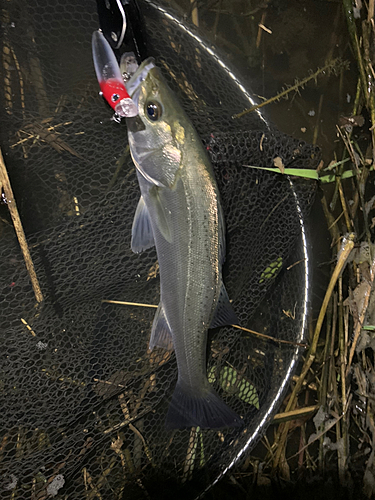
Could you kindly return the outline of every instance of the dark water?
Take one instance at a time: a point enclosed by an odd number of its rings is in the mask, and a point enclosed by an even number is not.
[[[282,100],[263,109],[266,115],[284,132],[307,141],[316,143],[322,147],[324,160],[329,162],[336,147],[336,133],[335,126],[340,115],[345,115],[351,112],[354,97],[356,81],[356,71],[350,49],[345,19],[341,2],[324,0],[275,0],[271,2],[234,1],[230,2],[206,2],[205,6],[198,5],[199,27],[207,35],[214,45],[224,51],[228,60],[237,68],[255,94],[267,98],[274,96],[287,85],[293,85],[296,79],[301,80],[320,67],[325,65],[326,60],[338,57],[352,62],[351,71],[346,71],[337,77],[319,78],[317,84],[311,83],[298,95],[291,93],[288,100]],[[190,5],[186,0],[178,2],[186,12],[190,12]],[[258,27],[262,24],[273,33],[268,33]],[[315,142],[313,133],[318,125],[318,132]],[[258,6],[268,3],[267,9],[262,9]],[[212,5],[211,10],[206,5]]]

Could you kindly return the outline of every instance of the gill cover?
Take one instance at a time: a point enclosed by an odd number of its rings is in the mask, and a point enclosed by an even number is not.
[[[129,119],[128,136],[131,155],[137,169],[148,182],[162,188],[171,188],[175,182],[177,173],[180,168],[184,135],[181,131],[177,118],[180,108],[178,103],[152,58],[148,58],[142,63],[126,85],[128,91],[138,109],[138,116],[133,120],[141,121],[143,126],[136,126]]]

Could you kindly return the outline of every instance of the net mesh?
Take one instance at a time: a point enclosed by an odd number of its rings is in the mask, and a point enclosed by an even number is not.
[[[86,498],[169,498],[180,488],[188,498],[203,491],[256,442],[278,406],[299,354],[297,347],[268,341],[229,326],[210,333],[207,353],[209,378],[228,405],[244,418],[244,429],[165,431],[164,420],[177,375],[174,354],[160,349],[147,351],[154,309],[101,302],[111,300],[153,304],[159,303],[159,278],[155,251],[151,249],[137,256],[130,251],[131,225],[139,195],[135,171],[127,149],[126,126],[109,120],[111,112],[99,97],[91,56],[91,34],[98,26],[95,2],[56,2],[8,0],[1,13],[4,30],[2,39],[0,136],[2,149],[44,300],[37,306],[20,248],[11,225],[6,198],[1,205],[0,277],[1,281],[0,380],[0,492],[3,499]],[[318,149],[279,133],[256,112],[234,121],[231,116],[249,105],[250,96],[216,52],[191,28],[159,6],[143,1],[140,5],[145,19],[149,50],[194,123],[211,158],[220,189],[227,227],[227,258],[224,268],[224,282],[242,326],[295,343],[303,340],[308,282],[304,222],[315,191],[309,182],[246,167],[246,165],[271,166],[278,156],[286,167],[316,168],[320,160]]]

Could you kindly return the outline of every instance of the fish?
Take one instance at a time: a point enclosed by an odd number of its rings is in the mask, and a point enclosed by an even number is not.
[[[159,347],[174,349],[178,368],[177,382],[168,408],[165,425],[167,429],[180,429],[200,426],[203,430],[239,426],[243,420],[219,397],[208,380],[206,356],[208,329],[238,322],[222,280],[222,267],[225,257],[225,223],[218,188],[207,153],[194,127],[152,58],[148,58],[138,68],[126,85],[128,92],[138,111],[137,117],[126,118],[130,151],[135,166],[141,194],[133,221],[131,245],[133,252],[139,253],[155,245],[158,259],[160,276],[160,300],[152,325],[149,348]]]

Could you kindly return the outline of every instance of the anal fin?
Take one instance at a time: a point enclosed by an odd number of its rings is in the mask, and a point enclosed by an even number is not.
[[[229,298],[223,282],[221,282],[220,295],[216,307],[213,318],[210,325],[210,328],[216,328],[222,326],[233,324],[239,324],[239,321],[237,317],[229,300]]]
[[[167,319],[164,312],[161,302],[160,302],[154,318],[149,345],[149,349],[151,350],[155,347],[159,347],[163,348],[167,350],[173,350],[173,342],[171,330]]]

